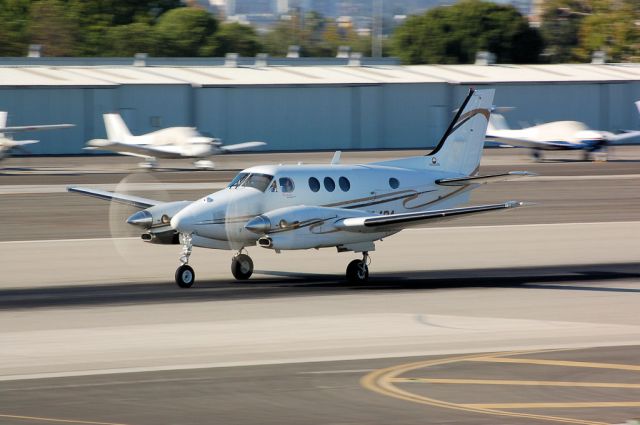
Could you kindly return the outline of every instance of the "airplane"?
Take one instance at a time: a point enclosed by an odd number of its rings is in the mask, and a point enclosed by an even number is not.
[[[266,144],[262,142],[248,142],[226,146],[222,145],[219,139],[212,138],[201,135],[194,127],[172,127],[137,136],[132,135],[119,113],[108,113],[103,116],[108,139],[94,139],[87,142],[85,150],[102,150],[115,152],[126,155],[144,158],[145,162],[139,164],[142,168],[155,168],[157,164],[156,158],[188,158],[195,159],[194,164],[197,168],[206,169],[214,168],[213,162],[203,159],[215,155],[255,148]]]
[[[5,111],[0,111],[0,160],[4,159],[10,156],[13,151],[21,151],[24,153],[28,153],[24,146],[40,142],[37,140],[14,140],[11,136],[13,133],[29,131],[47,130],[60,129],[74,127],[74,124],[62,124],[40,125],[6,127],[8,113]]]
[[[615,134],[610,132],[590,129],[586,124],[576,121],[556,121],[520,129],[511,129],[503,115],[499,113],[492,113],[487,130],[487,141],[495,142],[504,147],[523,147],[532,149],[532,155],[535,160],[542,160],[542,151],[557,150],[584,150],[584,160],[591,160],[597,152],[604,151],[609,145],[619,143],[640,136],[640,131],[631,131]],[[491,110],[499,112],[510,110],[510,107],[499,107]],[[640,100],[635,103],[640,113]]]
[[[128,205],[141,209],[127,219],[127,223],[140,227],[142,240],[150,243],[182,245],[180,264],[175,274],[176,285],[183,288],[191,287],[195,281],[195,273],[189,262],[193,247],[197,247],[238,251],[231,261],[231,272],[237,280],[248,280],[253,272],[253,263],[245,248],[257,245],[280,253],[281,251],[333,247],[339,252],[353,251],[362,254],[362,259],[351,260],[346,269],[347,281],[355,283],[366,282],[369,277],[369,253],[375,250],[375,243],[406,228],[487,212],[512,209],[526,204],[517,200],[494,204],[459,207],[469,200],[470,191],[485,183],[508,180],[535,175],[519,171],[483,176],[478,173],[494,90],[476,90],[472,89],[435,148],[426,155],[355,165],[340,164],[340,151],[336,152],[330,164],[260,165],[243,170],[223,189],[194,201],[165,202],[90,188],[69,186],[68,191]]]

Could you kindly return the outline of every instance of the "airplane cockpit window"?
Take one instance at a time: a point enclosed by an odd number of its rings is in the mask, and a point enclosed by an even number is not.
[[[273,177],[272,175],[257,173],[251,173],[248,177],[244,179],[241,185],[245,187],[251,187],[256,189],[262,192],[264,192],[267,188]]]
[[[236,187],[238,186],[248,177],[249,173],[239,173],[239,174],[235,176],[233,180],[229,183],[228,188]]]
[[[287,177],[283,177],[279,179],[279,181],[280,187],[282,192],[285,193],[289,192],[293,192],[294,188],[294,183],[292,179]]]

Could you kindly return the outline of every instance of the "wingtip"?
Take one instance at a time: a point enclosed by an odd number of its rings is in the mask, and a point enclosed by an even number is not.
[[[508,201],[504,204],[506,208],[513,208],[536,205],[536,204],[531,202],[525,201],[521,201],[511,200],[513,201]]]

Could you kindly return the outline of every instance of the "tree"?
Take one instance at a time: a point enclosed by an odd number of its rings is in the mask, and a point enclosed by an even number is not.
[[[540,28],[546,47],[544,54],[547,60],[553,63],[575,61],[578,59],[575,50],[579,43],[579,36],[580,28],[584,19],[591,14],[592,10],[589,0],[547,0],[544,4],[542,15],[542,22]]]
[[[538,58],[543,46],[542,38],[537,30],[530,27],[527,20],[512,6],[494,4],[478,0],[463,0],[452,6],[434,8],[424,14],[409,17],[405,23],[397,28],[392,37],[392,51],[405,63],[473,63],[477,51],[489,51],[495,54],[498,62],[507,63],[538,63]]]
[[[106,36],[108,40],[108,46],[102,54],[106,56],[121,57],[132,56],[138,53],[150,53],[156,51],[156,39],[153,27],[145,23],[131,23],[133,24],[115,26],[108,29]]]
[[[68,15],[66,5],[60,0],[38,0],[32,4],[29,15],[29,23],[28,30],[30,43],[42,45],[43,52],[48,56],[72,56],[74,52],[74,48],[76,35],[76,26],[73,18]]]
[[[255,56],[262,48],[257,35],[253,27],[236,23],[222,24],[213,37],[215,46],[214,55],[219,57],[223,56],[227,53],[237,53],[241,56]]]
[[[28,37],[28,19],[31,0],[0,0],[0,56],[23,56],[27,53]]]
[[[212,36],[215,32],[218,26],[217,20],[210,14],[204,10],[196,8],[177,8],[164,13],[159,19],[154,28],[158,42],[158,55],[165,56],[212,56],[216,47]]]

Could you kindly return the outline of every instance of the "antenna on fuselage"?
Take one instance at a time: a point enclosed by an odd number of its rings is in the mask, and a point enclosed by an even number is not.
[[[336,151],[333,156],[332,160],[331,161],[331,165],[336,165],[340,163],[341,155],[341,151]]]

